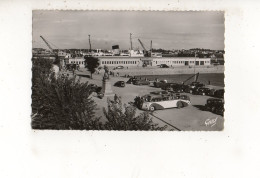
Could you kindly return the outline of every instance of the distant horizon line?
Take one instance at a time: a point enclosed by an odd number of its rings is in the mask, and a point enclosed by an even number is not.
[[[165,50],[187,50],[198,49],[209,50],[222,51],[226,51],[223,49],[218,49],[202,48],[194,48],[184,49],[186,48],[178,49],[169,49],[157,48],[153,48],[151,49],[156,49],[156,50],[160,49]],[[87,50],[91,50],[88,48],[53,48],[53,50],[58,50],[73,49],[78,49],[83,50],[81,49]],[[95,50],[113,50],[111,49],[106,49],[94,48],[96,49],[91,49],[92,51]],[[34,47],[31,49],[44,49],[48,50],[50,49],[39,47]],[[131,50],[129,49],[119,49],[122,50]]]

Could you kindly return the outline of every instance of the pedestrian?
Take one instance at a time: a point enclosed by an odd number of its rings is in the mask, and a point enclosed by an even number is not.
[[[119,103],[119,98],[116,93],[114,96],[114,101],[115,103]]]
[[[209,86],[211,83],[209,79],[208,84]]]
[[[52,65],[52,69],[51,69],[54,74],[55,78],[57,79],[57,78],[59,74],[60,68],[59,69],[60,61],[58,58],[56,58],[53,63]]]

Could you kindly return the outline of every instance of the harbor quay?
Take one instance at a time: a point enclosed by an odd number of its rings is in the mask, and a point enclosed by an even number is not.
[[[187,93],[191,100],[192,104],[186,107],[179,109],[175,108],[162,110],[155,110],[151,116],[154,122],[162,126],[167,125],[166,130],[174,130],[177,128],[183,131],[218,131],[223,130],[224,126],[224,120],[223,116],[207,111],[203,110],[202,107],[211,96],[194,95]],[[122,98],[122,103],[129,105],[133,104],[134,100],[136,96],[141,96],[151,92],[161,91],[161,88],[156,88],[151,85],[145,85],[141,86],[129,84],[122,88],[113,85],[118,81],[122,81],[127,82],[128,78],[121,76],[111,76],[110,78],[111,88],[114,94],[116,94]],[[88,78],[89,72],[85,69],[76,72],[76,76],[80,79],[81,82],[87,82],[90,84],[94,84],[98,86],[102,86],[102,81],[103,71],[97,75],[97,73],[93,74],[93,79]],[[101,116],[103,122],[107,121],[103,114],[102,110],[107,106],[106,102],[108,98],[112,100],[114,96],[106,96],[101,99],[97,97],[96,93],[92,93],[91,97],[97,104],[97,116]],[[216,119],[216,124],[214,127],[210,127],[205,124],[208,118],[212,118]],[[212,85],[206,85],[207,88],[223,89],[224,87]],[[137,108],[137,114],[144,112],[144,111]],[[129,70],[133,70],[130,67]],[[156,75],[153,76],[156,77]]]

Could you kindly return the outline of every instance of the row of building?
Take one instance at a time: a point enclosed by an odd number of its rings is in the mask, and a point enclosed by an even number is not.
[[[211,58],[206,58],[186,57],[172,57],[166,58],[168,57],[162,58],[151,58],[153,57],[145,58],[141,58],[121,57],[99,57],[99,63],[101,67],[106,66],[114,67],[118,66],[122,66],[127,67],[127,66],[132,67],[136,66],[137,67],[141,67],[145,64],[147,66],[157,66],[163,64],[165,64],[169,66],[195,66],[193,65],[200,66],[206,66],[211,65]],[[65,63],[70,64],[75,64],[79,65],[80,69],[85,67],[85,59],[82,57],[76,57],[74,58],[70,58],[66,59]]]

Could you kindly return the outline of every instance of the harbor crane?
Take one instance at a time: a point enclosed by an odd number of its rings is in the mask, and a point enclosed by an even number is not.
[[[144,45],[140,39],[138,39],[139,42],[144,50],[145,57],[146,56],[151,56],[152,46],[152,40],[151,43],[150,49],[151,47],[150,51],[147,50]]]
[[[46,39],[42,36],[40,36],[45,43],[47,45],[51,52],[52,54],[54,52],[53,49],[47,41],[48,40],[44,40]]]
[[[197,73],[193,75],[184,81],[183,80],[183,84],[184,84],[188,81],[194,77],[194,82],[197,82],[199,75],[199,73]]]

